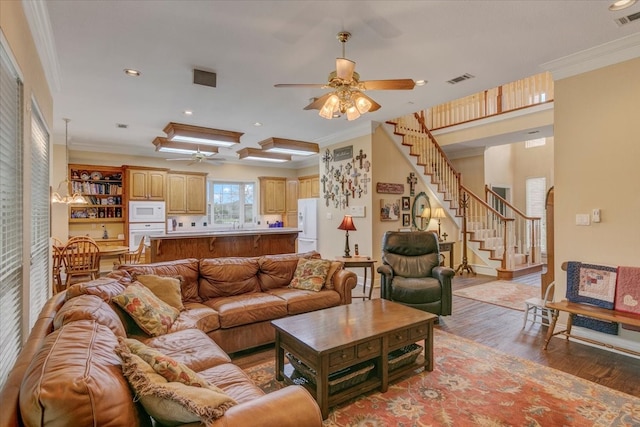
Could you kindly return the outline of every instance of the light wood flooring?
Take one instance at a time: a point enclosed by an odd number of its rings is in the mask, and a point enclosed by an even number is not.
[[[523,331],[522,326],[524,316],[523,312],[465,298],[453,296],[453,315],[440,317],[440,321],[436,328],[480,343],[501,351],[539,363],[625,393],[640,397],[640,359],[611,352],[606,350],[556,338],[552,340],[547,351],[542,350],[547,327],[529,322]],[[274,359],[274,349],[271,345],[251,351],[237,353],[231,357],[238,366],[245,368]],[[497,280],[493,277],[479,275],[474,276],[467,273],[463,275],[456,275],[453,281],[453,290]],[[516,278],[515,282],[536,286],[540,286],[540,273]],[[353,295],[361,295],[361,288],[353,289]],[[379,296],[379,290],[374,288],[374,297]]]

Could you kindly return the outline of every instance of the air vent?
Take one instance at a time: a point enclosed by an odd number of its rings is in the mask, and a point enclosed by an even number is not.
[[[618,26],[622,26],[628,24],[632,22],[640,19],[640,12],[636,12],[636,13],[626,16],[614,19]]]
[[[447,81],[447,83],[451,84],[455,84],[460,83],[460,82],[476,77],[470,74],[466,73],[460,76],[459,76]]]
[[[117,123],[116,122],[116,127],[122,129],[127,129],[128,127],[128,125],[127,124]]]
[[[195,69],[193,71],[193,83],[196,84],[216,88],[216,73]]]

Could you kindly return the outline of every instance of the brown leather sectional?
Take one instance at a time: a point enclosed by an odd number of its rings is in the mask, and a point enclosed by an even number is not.
[[[120,337],[134,337],[185,364],[238,402],[215,421],[214,426],[322,426],[322,418],[316,402],[304,388],[292,385],[268,394],[261,391],[241,369],[232,363],[229,353],[274,341],[274,333],[270,325],[271,319],[351,302],[351,291],[356,283],[356,274],[340,269],[333,277],[334,290],[326,289],[314,292],[287,288],[299,256],[319,257],[318,253],[264,256],[253,258],[223,258],[204,260],[189,259],[148,265],[123,266],[109,277],[75,285],[51,298],[44,307],[0,395],[0,426],[58,426],[81,425],[144,426],[153,424],[133,395],[121,369],[121,361],[114,350]],[[126,314],[111,302],[110,298],[122,292],[135,273],[182,276],[182,296],[185,307],[166,335],[151,337],[144,334]]]

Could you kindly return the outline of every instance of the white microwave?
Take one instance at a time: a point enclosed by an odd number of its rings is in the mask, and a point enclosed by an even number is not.
[[[165,202],[161,201],[129,201],[129,222],[138,223],[165,222],[166,218],[165,209]]]

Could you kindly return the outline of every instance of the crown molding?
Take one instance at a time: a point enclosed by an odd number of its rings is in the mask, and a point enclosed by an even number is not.
[[[541,64],[541,68],[552,73],[554,80],[558,80],[591,71],[600,68],[635,58],[640,57],[640,33],[636,33],[601,45],[600,45],[548,62]]]
[[[343,131],[322,137],[313,141],[314,142],[318,143],[320,147],[325,146],[332,145],[336,143],[342,142],[359,137],[366,135],[370,135],[372,132],[372,122],[368,121],[363,121],[355,126],[350,127]]]
[[[60,68],[53,33],[46,3],[44,0],[22,0],[23,9],[44,71],[49,87],[52,92],[59,92],[61,89]]]

